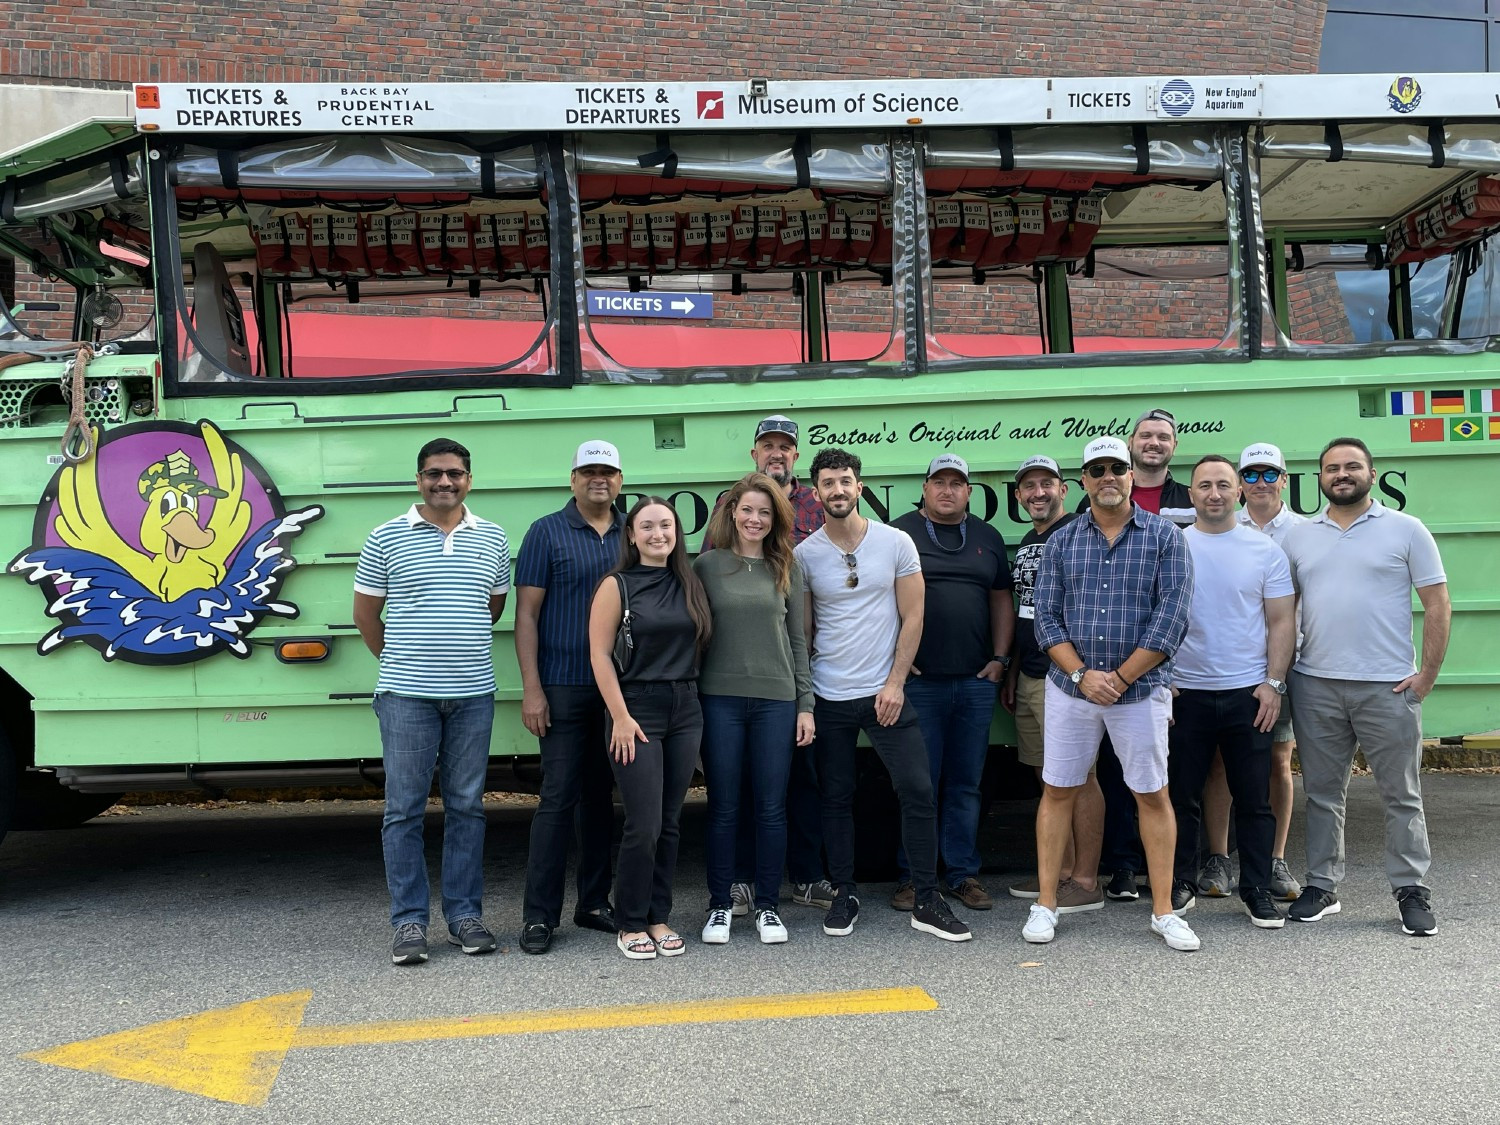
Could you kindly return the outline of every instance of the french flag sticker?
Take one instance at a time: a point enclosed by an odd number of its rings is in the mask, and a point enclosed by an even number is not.
[[[1421,391],[1390,391],[1391,409],[1392,416],[1420,415],[1426,412],[1425,392]]]

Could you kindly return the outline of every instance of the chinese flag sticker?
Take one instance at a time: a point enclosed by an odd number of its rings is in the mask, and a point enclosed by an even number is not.
[[[143,109],[160,109],[160,98],[159,87],[154,85],[143,85],[135,87],[136,108]]]
[[[1415,442],[1443,441],[1445,437],[1445,419],[1429,417],[1411,419],[1409,423],[1410,429],[1410,441]]]

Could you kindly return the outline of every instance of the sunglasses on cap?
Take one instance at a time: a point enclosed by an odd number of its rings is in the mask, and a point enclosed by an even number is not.
[[[765,420],[757,428],[756,435],[757,439],[768,433],[782,433],[797,439],[799,431],[797,424],[791,421],[773,420]]]
[[[1101,479],[1107,474],[1112,475],[1117,478],[1122,477],[1131,470],[1129,464],[1117,461],[1110,463],[1099,462],[1085,467],[1083,471],[1093,479]]]
[[[1281,470],[1274,468],[1254,469],[1242,470],[1239,474],[1243,482],[1251,484],[1262,482],[1269,484],[1276,483],[1283,475]]]

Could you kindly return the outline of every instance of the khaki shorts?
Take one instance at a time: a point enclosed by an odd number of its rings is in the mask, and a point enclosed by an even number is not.
[[[1044,720],[1045,676],[1036,679],[1019,672],[1016,688],[1014,717],[1017,734],[1018,759],[1021,764],[1038,768],[1044,765]]]

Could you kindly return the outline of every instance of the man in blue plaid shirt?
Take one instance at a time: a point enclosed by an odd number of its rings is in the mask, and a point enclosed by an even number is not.
[[[1043,795],[1037,818],[1039,898],[1032,907],[1022,937],[1037,944],[1053,940],[1057,918],[1056,890],[1077,794],[1098,754],[1102,737],[1108,732],[1136,801],[1153,898],[1152,930],[1176,950],[1197,950],[1200,940],[1172,908],[1171,887],[1176,830],[1167,788],[1168,727],[1170,719],[1172,658],[1186,631],[1193,587],[1191,556],[1180,531],[1170,522],[1131,503],[1133,476],[1128,446],[1108,436],[1091,442],[1084,451],[1082,483],[1091,503],[1088,511],[1049,539],[1038,569],[1035,592],[1036,641],[1052,660],[1045,692]]]

